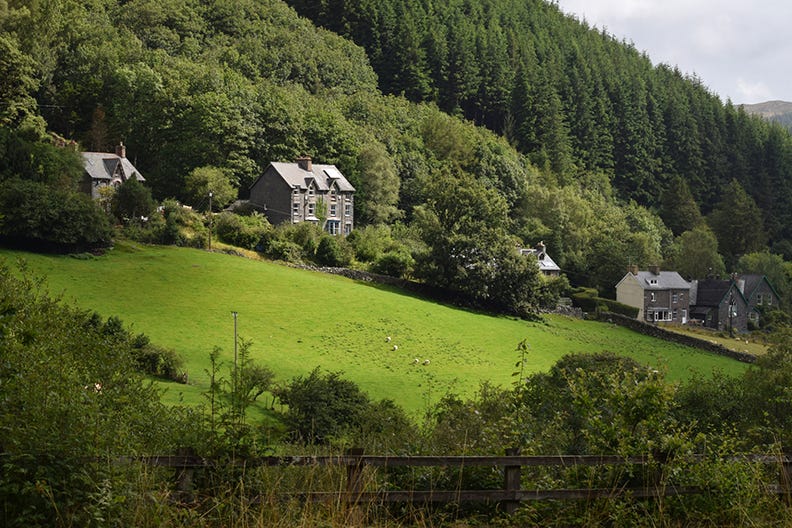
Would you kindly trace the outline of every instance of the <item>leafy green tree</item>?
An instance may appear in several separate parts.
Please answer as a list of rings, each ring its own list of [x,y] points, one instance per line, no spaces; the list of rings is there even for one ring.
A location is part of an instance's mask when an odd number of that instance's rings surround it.
[[[536,308],[536,289],[538,285],[538,266],[517,253],[517,241],[508,234],[509,221],[506,203],[495,191],[488,189],[465,173],[452,174],[443,170],[425,183],[425,193],[428,197],[427,205],[416,208],[414,222],[429,250],[416,259],[415,274],[429,283],[456,292],[464,301],[488,304],[524,316],[531,314]]]
[[[718,251],[718,242],[713,232],[705,225],[701,225],[691,230],[683,233],[676,239],[674,254],[670,261],[670,267],[687,279],[704,279],[708,277],[721,277],[725,275],[726,271],[723,260]]]
[[[0,35],[0,127],[19,128],[32,128],[41,133],[45,127],[37,111],[37,104],[33,95],[39,84],[36,79],[34,65],[30,57],[21,52],[16,42],[7,35]]]
[[[132,220],[136,221],[141,217],[148,217],[155,208],[155,203],[152,198],[150,190],[135,178],[130,178],[119,186],[113,195],[111,201],[111,209],[115,217],[120,220]]]
[[[223,209],[236,198],[237,192],[227,171],[218,167],[203,166],[192,170],[185,178],[185,190],[188,202],[195,209],[208,212],[209,204],[209,193],[212,193],[211,203],[214,211]]]
[[[765,247],[767,236],[764,230],[761,212],[754,201],[736,180],[732,181],[724,190],[721,199],[707,219],[708,223],[718,240],[719,249],[726,259],[727,267],[733,266],[741,255],[760,251]]]
[[[287,406],[283,418],[296,439],[308,443],[326,443],[339,438],[358,427],[369,404],[369,398],[352,382],[341,377],[341,373],[335,372],[322,373],[318,367],[307,376],[298,376],[286,385],[275,389],[275,393],[281,403]]]
[[[77,191],[84,171],[82,158],[74,148],[64,148],[56,146],[49,138],[44,138],[35,130],[20,130],[7,127],[0,127],[0,180],[15,178],[43,183],[49,186],[69,191]]]
[[[37,182],[12,179],[0,183],[0,209],[4,216],[0,229],[0,236],[8,243],[20,245],[38,251],[77,252],[91,250],[97,250],[108,247],[112,241],[112,230],[106,214],[87,196],[83,194],[55,188]]]
[[[316,250],[316,261],[321,265],[335,267],[348,266],[351,260],[351,247],[346,243],[341,241],[336,237],[329,235],[323,235],[320,240]]]
[[[379,143],[373,143],[362,149],[358,156],[357,163],[357,172],[360,183],[357,187],[355,208],[362,223],[369,223],[376,224],[389,223],[401,217],[402,213],[397,206],[399,195],[400,182],[395,164],[390,158],[384,146]]]

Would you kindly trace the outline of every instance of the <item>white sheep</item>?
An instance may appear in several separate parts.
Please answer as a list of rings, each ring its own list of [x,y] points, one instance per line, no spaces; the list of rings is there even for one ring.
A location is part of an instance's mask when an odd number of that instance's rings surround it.
[[[419,358],[416,358],[413,360],[413,364],[417,364],[421,361],[420,360]]]
[[[398,349],[398,345],[393,345],[393,346],[392,350],[395,351],[399,350]]]
[[[430,360],[428,359],[427,359],[423,361],[423,365],[428,365],[430,364]]]
[[[385,339],[386,342],[390,342],[391,341],[391,337],[389,336],[388,335]]]

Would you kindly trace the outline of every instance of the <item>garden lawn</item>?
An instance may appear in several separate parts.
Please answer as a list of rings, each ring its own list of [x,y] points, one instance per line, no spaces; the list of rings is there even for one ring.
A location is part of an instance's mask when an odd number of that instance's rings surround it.
[[[215,346],[221,347],[226,377],[234,359],[234,311],[238,312],[237,329],[240,338],[252,341],[251,357],[274,371],[281,382],[316,368],[342,372],[375,399],[388,398],[416,414],[450,391],[470,396],[483,380],[506,386],[513,381],[518,343],[525,339],[529,345],[526,373],[546,370],[565,353],[610,351],[665,370],[672,381],[686,379],[692,371],[708,373],[716,368],[738,375],[747,366],[730,359],[646,337],[614,325],[548,315],[543,322],[529,322],[507,317],[497,317],[424,300],[402,290],[262,261],[192,249],[138,245],[124,242],[103,256],[82,258],[33,254],[4,250],[0,254],[11,264],[22,256],[34,274],[46,276],[49,292],[107,317],[117,315],[136,333],[145,333],[157,344],[176,350],[186,361],[190,384],[163,383],[166,401],[198,403],[208,384],[209,354]]]

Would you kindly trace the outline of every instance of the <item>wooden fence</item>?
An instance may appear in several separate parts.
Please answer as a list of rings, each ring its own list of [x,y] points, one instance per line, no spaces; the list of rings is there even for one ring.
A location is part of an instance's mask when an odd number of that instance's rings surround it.
[[[651,480],[640,487],[617,486],[608,488],[542,489],[521,489],[522,468],[531,467],[563,467],[637,465],[646,469],[651,463],[657,476],[664,463],[656,457],[642,456],[577,455],[521,456],[516,449],[507,450],[506,456],[380,456],[364,455],[361,449],[352,449],[342,456],[273,456],[241,460],[217,461],[188,454],[134,458],[146,464],[176,470],[176,489],[184,497],[191,497],[195,471],[223,467],[251,468],[262,467],[337,466],[346,468],[346,481],[342,491],[297,493],[301,498],[311,501],[340,500],[354,505],[367,502],[384,503],[404,502],[413,503],[437,503],[498,502],[507,513],[513,513],[522,501],[553,500],[587,500],[628,495],[637,498],[653,498],[704,493],[707,488],[691,487],[678,487]],[[502,468],[503,484],[500,489],[474,490],[389,490],[365,491],[363,472],[367,468],[432,467],[466,468],[475,467]],[[734,455],[728,459],[778,467],[778,482],[767,486],[767,492],[779,494],[789,502],[792,497],[792,454],[774,455]],[[706,459],[700,455],[685,456],[686,462],[701,463]]]

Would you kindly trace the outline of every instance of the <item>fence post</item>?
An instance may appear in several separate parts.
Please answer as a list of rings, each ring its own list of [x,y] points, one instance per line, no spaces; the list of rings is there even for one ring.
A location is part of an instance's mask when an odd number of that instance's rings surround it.
[[[779,483],[780,491],[784,500],[788,504],[792,504],[792,449],[786,447],[782,449],[782,457],[780,466]]]
[[[363,466],[361,458],[355,460],[350,462],[347,466],[347,480],[346,484],[347,500],[351,507],[348,513],[347,526],[362,526],[363,515],[359,505],[360,494],[363,492],[363,478],[362,470]],[[346,457],[361,457],[364,453],[364,448],[350,448],[345,451]]]
[[[193,484],[195,468],[184,464],[176,469],[175,475],[176,487],[176,495],[181,502],[193,502],[194,498],[193,489]],[[176,450],[176,456],[183,457],[191,457],[195,456],[195,449],[188,447],[186,448],[180,448]]]
[[[511,498],[503,502],[505,513],[512,515],[518,508],[521,502],[517,497],[517,492],[519,492],[521,487],[521,466],[516,465],[514,466],[505,466],[504,471],[504,489]],[[506,456],[519,456],[521,452],[521,448],[506,448]]]

